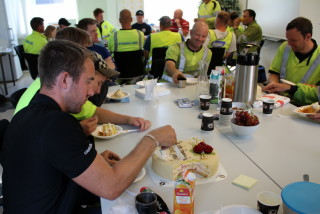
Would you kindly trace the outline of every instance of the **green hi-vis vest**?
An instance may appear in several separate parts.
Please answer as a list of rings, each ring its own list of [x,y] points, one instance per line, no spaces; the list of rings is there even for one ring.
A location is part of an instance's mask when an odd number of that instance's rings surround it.
[[[135,29],[130,29],[132,30],[119,30],[115,32],[109,37],[108,48],[111,52],[119,52],[132,51],[141,50],[143,49],[144,41],[144,36],[143,32],[140,31]]]
[[[214,27],[214,23],[216,15],[221,11],[221,7],[219,3],[217,1],[213,0],[210,1],[210,2],[206,4],[207,3],[202,2],[200,6],[199,5],[198,14],[198,18],[202,18],[206,19],[206,23],[208,24],[210,29],[213,29]]]
[[[24,52],[26,53],[35,54],[39,55],[42,48],[46,45],[48,41],[47,42],[47,37],[41,33],[37,32],[38,31],[33,31],[30,35],[26,37],[23,43]]]
[[[111,32],[112,34],[115,30],[115,27],[110,23],[106,21],[103,21],[103,23],[101,25],[102,32],[101,33],[99,27],[97,27],[98,38],[102,39],[103,40],[108,40],[109,36],[110,38]]]
[[[231,44],[233,36],[233,33],[228,31],[227,30],[227,35],[223,38],[217,39],[217,37],[215,31],[210,29],[209,32],[208,36],[206,40],[205,45],[207,45],[208,48],[217,47],[221,48],[225,48],[225,50],[228,50]]]
[[[150,34],[150,49],[148,58],[148,62],[146,66],[147,71],[149,71],[151,69],[152,61],[152,52],[153,48],[162,47],[166,47],[177,43],[182,42],[181,34],[179,33],[168,31],[160,31],[160,32],[152,34]]]

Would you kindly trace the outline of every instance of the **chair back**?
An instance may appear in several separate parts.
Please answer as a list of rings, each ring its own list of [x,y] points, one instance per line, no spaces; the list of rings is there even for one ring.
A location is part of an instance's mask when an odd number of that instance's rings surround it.
[[[136,51],[116,52],[114,52],[114,58],[117,69],[120,73],[119,79],[120,78],[132,78],[144,75],[145,74],[144,67],[144,57],[143,52],[142,50],[138,50]]]
[[[20,63],[22,71],[23,70],[28,70],[28,68],[25,61],[24,52],[23,45],[17,45],[19,46],[14,46],[14,48],[18,56]]]
[[[151,69],[149,73],[155,77],[153,78],[156,78],[161,79],[165,66],[165,62],[166,52],[168,48],[169,47],[159,47],[157,48],[153,48],[152,53],[152,62]]]
[[[208,67],[208,75],[210,75],[211,71],[211,70],[216,68],[216,66],[222,66],[223,64],[225,52],[225,48],[217,47],[214,47],[210,48],[210,49],[212,53],[212,57],[210,63]]]
[[[0,121],[0,163],[2,167],[3,165],[3,143],[5,134],[7,129],[9,125],[9,121],[7,119],[3,119],[1,120]]]
[[[28,63],[29,71],[33,80],[35,80],[37,78],[38,74],[38,59],[39,55],[33,54],[25,53],[25,55],[24,55],[27,62]]]
[[[257,49],[258,54],[260,57],[260,53],[263,46],[265,42],[265,40],[261,40],[259,44],[260,47]]]

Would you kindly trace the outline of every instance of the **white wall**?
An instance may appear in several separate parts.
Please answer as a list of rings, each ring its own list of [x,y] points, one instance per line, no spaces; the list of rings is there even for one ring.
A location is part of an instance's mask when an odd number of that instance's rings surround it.
[[[319,16],[320,1],[318,0],[300,0],[300,8],[299,15],[309,19],[312,21],[313,27],[313,37],[318,43],[319,45],[320,41],[320,14]]]

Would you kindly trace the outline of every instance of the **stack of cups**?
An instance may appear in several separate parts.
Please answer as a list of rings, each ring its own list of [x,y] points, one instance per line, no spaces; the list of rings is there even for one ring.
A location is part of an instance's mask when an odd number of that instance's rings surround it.
[[[220,111],[219,120],[219,124],[223,126],[227,126],[229,125],[232,118],[232,99],[228,98],[223,98],[222,101]]]

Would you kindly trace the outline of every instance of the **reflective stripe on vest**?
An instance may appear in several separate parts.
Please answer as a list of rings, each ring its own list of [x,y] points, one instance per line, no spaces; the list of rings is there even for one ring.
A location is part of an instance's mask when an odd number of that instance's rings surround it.
[[[182,43],[178,43],[178,44],[180,48],[180,55],[179,68],[177,68],[181,71],[183,71],[185,66],[185,62],[186,62],[184,51],[185,44],[183,41]],[[207,57],[208,53],[208,49],[209,50],[207,47],[203,46],[204,50],[204,51],[202,59],[203,60],[205,61]]]
[[[117,31],[115,32],[114,33],[114,52],[118,51],[118,31]],[[138,33],[139,41],[138,39],[139,45],[139,49],[142,50],[142,37],[138,30],[135,31]]]
[[[289,45],[287,45],[284,50],[281,67],[280,72],[280,79],[285,79],[287,69],[286,69],[288,61],[291,48]],[[300,83],[307,83],[313,72],[320,63],[320,55],[318,55],[318,56],[311,65],[301,80]]]

